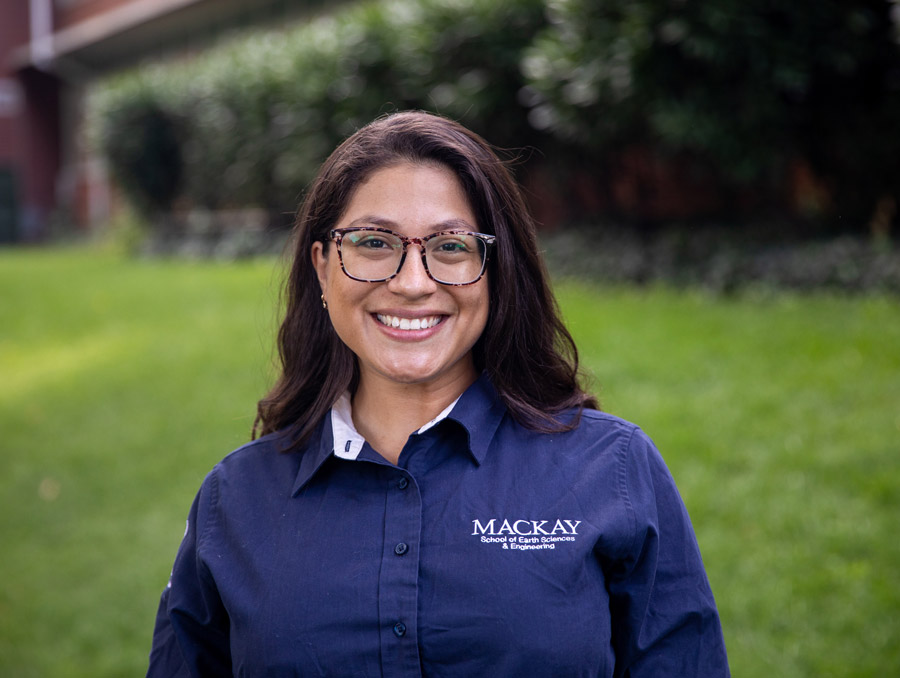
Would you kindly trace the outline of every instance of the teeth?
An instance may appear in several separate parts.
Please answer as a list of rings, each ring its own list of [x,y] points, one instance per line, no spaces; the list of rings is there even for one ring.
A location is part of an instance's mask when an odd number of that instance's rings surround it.
[[[381,314],[377,314],[377,319],[384,325],[403,330],[418,330],[431,328],[438,324],[441,320],[441,316],[431,316],[419,318],[401,318],[393,316]]]

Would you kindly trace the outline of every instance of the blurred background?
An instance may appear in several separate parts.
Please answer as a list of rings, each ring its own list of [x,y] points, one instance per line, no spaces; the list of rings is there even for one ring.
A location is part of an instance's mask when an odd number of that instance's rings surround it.
[[[324,3],[319,0],[22,0],[4,3],[0,17],[0,242],[15,243],[111,236],[128,249],[235,257],[279,249],[300,195],[331,148],[370,119],[394,110],[420,107],[456,118],[508,152],[557,261],[609,281],[686,280],[725,290],[752,282],[807,288],[900,289],[900,264],[892,247],[900,187],[900,5],[893,0],[771,2],[720,0],[699,4],[668,0],[410,0]],[[574,255],[601,248],[606,258],[585,260]]]
[[[4,0],[0,6],[0,544],[0,676],[126,676],[144,671],[155,609],[194,493],[212,464],[248,438],[256,403],[271,381],[284,248],[298,201],[324,158],[343,138],[377,116],[408,107],[436,111],[462,122],[500,148],[526,190],[561,305],[606,410],[641,423],[661,447],[691,512],[718,601],[735,676],[884,676],[900,667],[900,542],[894,534],[900,501],[900,3],[895,0],[705,0],[383,0]]]

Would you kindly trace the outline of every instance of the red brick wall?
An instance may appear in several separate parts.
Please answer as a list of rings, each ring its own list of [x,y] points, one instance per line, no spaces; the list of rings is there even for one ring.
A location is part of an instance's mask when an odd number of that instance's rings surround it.
[[[0,78],[3,82],[3,100],[0,106],[0,169],[12,172],[17,195],[15,199],[20,214],[36,205],[35,177],[29,170],[29,131],[27,127],[28,106],[26,99],[26,87],[16,70],[13,60],[14,53],[29,42],[30,34],[28,3],[22,0],[15,2],[3,2],[0,6]]]
[[[54,27],[57,31],[71,26],[92,17],[100,15],[110,10],[131,4],[136,0],[70,0],[66,2],[55,2]]]

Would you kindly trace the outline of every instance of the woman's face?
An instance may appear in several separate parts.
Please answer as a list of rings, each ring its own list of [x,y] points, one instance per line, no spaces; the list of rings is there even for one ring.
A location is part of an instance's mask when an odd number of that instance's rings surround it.
[[[477,377],[471,350],[486,326],[489,304],[487,277],[467,286],[448,286],[432,281],[424,268],[419,247],[411,243],[401,271],[393,279],[378,283],[355,281],[343,273],[334,241],[326,249],[319,241],[313,245],[312,258],[328,307],[327,311],[338,335],[358,358],[361,383],[368,387],[383,383],[422,384],[462,391]],[[403,163],[375,171],[366,181],[358,186],[335,228],[378,226],[409,237],[422,237],[446,229],[479,231],[479,225],[458,179],[450,169],[440,165]],[[420,329],[402,329],[409,325]]]

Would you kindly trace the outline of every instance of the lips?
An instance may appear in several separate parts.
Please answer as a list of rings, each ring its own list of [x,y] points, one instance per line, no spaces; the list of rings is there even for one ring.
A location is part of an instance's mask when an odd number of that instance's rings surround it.
[[[401,317],[384,314],[375,314],[376,319],[385,326],[406,331],[422,330],[431,328],[442,322],[444,316],[436,315],[432,315],[414,318]]]

